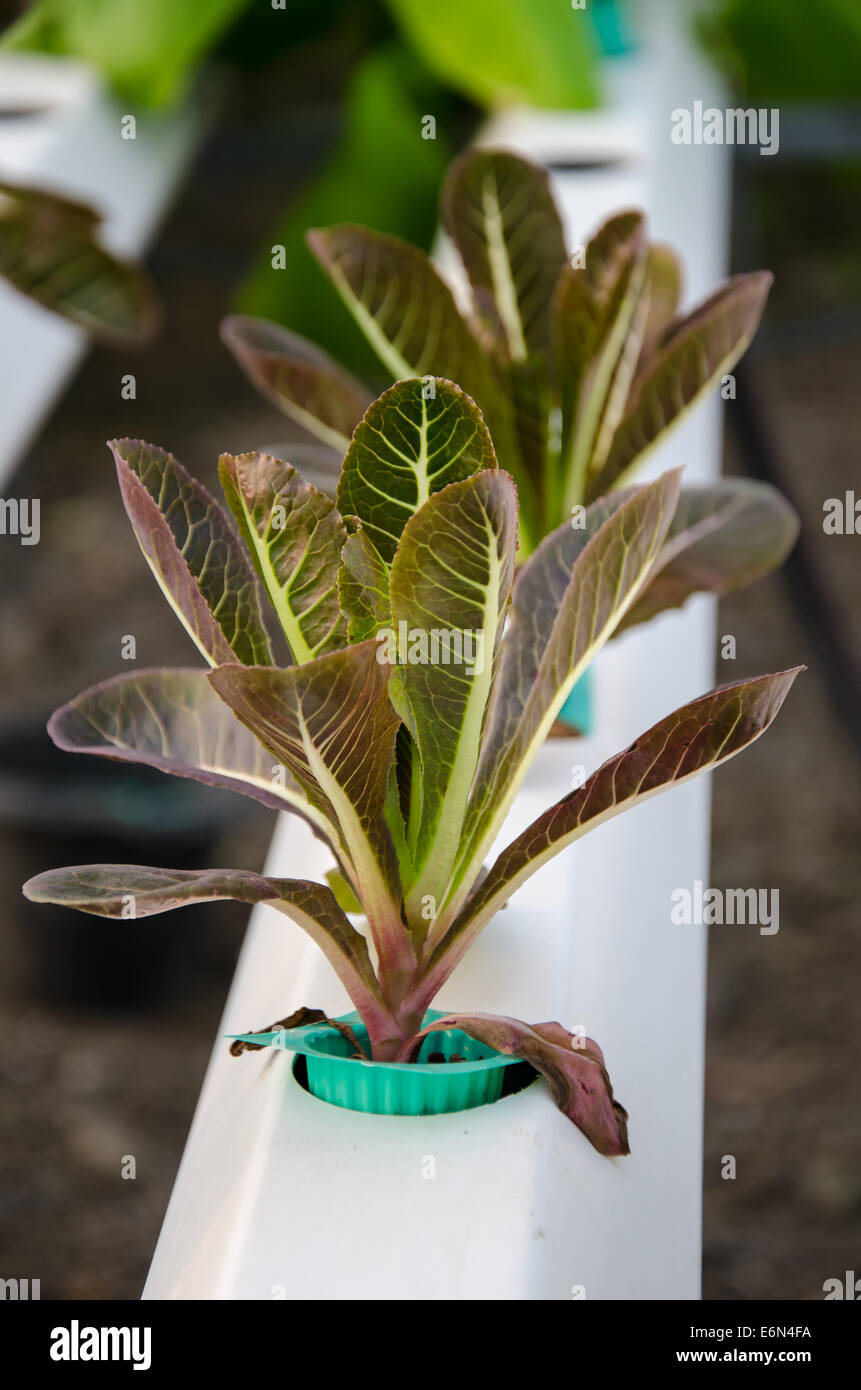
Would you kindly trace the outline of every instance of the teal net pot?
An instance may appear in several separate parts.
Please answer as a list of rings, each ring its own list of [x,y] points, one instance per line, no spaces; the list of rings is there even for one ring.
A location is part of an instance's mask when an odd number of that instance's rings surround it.
[[[592,671],[590,666],[575,684],[559,713],[558,719],[572,730],[584,735],[591,733],[593,726],[593,690]]]
[[[503,1056],[454,1027],[429,1034],[422,1043],[415,1063],[380,1063],[351,1057],[351,1043],[338,1031],[322,1023],[277,1033],[242,1035],[243,1039],[298,1052],[304,1059],[308,1091],[319,1099],[339,1107],[366,1113],[402,1116],[438,1115],[470,1109],[497,1101],[505,1089],[518,1090],[536,1076],[533,1069],[519,1059]],[[350,1025],[363,1048],[368,1046],[367,1033],[355,1011],[338,1019]],[[442,1016],[436,1009],[425,1014],[425,1025]],[[442,1054],[446,1061],[429,1062],[431,1054]],[[446,1060],[456,1055],[464,1059],[456,1063]]]

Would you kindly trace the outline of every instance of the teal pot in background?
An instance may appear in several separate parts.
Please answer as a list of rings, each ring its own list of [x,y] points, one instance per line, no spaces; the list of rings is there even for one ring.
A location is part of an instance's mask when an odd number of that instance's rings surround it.
[[[594,701],[594,691],[591,667],[587,669],[574,686],[559,714],[559,720],[570,728],[573,733],[584,735],[591,733],[593,729]]]
[[[617,57],[632,51],[635,45],[632,35],[630,20],[624,0],[586,0],[602,52],[609,57]]]

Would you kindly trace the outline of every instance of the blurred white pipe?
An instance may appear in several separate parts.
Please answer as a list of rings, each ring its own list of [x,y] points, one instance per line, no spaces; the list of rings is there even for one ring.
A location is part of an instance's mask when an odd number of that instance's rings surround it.
[[[111,101],[96,73],[72,60],[11,53],[0,55],[0,182],[29,184],[92,204],[105,218],[102,232],[106,246],[123,257],[138,257],[146,250],[201,134],[206,116],[205,104],[193,102],[166,116],[136,115],[136,139],[127,141],[120,133],[124,108]],[[24,297],[5,282],[0,283],[0,488],[4,487],[86,352],[87,336],[80,329]],[[117,390],[123,373],[121,352],[117,360]],[[19,489],[27,495],[26,480]]]

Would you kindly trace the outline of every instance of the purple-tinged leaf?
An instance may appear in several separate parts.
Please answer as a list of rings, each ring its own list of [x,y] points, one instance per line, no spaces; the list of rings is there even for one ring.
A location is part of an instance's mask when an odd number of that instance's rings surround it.
[[[421,759],[421,810],[408,835],[418,874],[406,901],[408,921],[420,925],[422,901],[430,897],[441,907],[461,840],[462,824],[481,742],[481,737],[513,575],[517,540],[517,502],[514,484],[507,474],[494,469],[452,484],[429,499],[407,523],[391,570],[392,623],[398,646],[395,688],[403,698]]]
[[[477,403],[490,431],[499,464],[513,474],[521,491],[521,519],[530,527],[534,519],[535,500],[519,452],[511,405],[490,357],[459,311],[451,291],[426,254],[398,238],[351,224],[308,232],[308,245],[347,305],[374,351],[396,381],[414,377],[439,377],[458,384]],[[380,539],[371,533],[381,553],[386,553]],[[341,502],[342,515],[349,509]]]
[[[55,744],[65,751],[91,754],[153,767],[163,772],[248,795],[270,809],[293,810],[307,820],[319,837],[334,848],[338,833],[309,802],[282,764],[273,765],[273,758],[216,694],[202,670],[144,670],[122,675],[92,687],[56,711],[49,722],[48,731]]]
[[[268,664],[272,657],[264,621],[258,583],[249,559],[227,517],[213,497],[168,452],[138,440],[120,439],[111,441],[123,500],[141,549],[165,595],[202,654],[210,664],[238,660],[246,664]]]
[[[373,399],[372,393],[318,346],[276,323],[263,319],[230,315],[221,323],[221,337],[252,384],[289,417],[340,454],[346,451],[354,428]]]
[[[449,168],[442,201],[445,224],[457,247],[471,283],[478,315],[487,323],[511,360],[520,362],[537,353],[548,360],[552,344],[551,299],[567,255],[563,231],[545,170],[508,151],[472,149],[460,156]]]
[[[458,383],[481,404],[482,387],[491,390],[494,383],[481,346],[457,308],[450,289],[425,253],[396,237],[355,225],[343,224],[307,233],[309,247],[332,281],[383,364],[397,381],[413,377],[441,377]]]
[[[343,458],[343,451],[335,450],[318,443],[298,443],[292,440],[273,447],[271,451],[278,457],[289,454],[291,463],[302,478],[334,501]]]
[[[277,1021],[260,1030],[253,1030],[234,1038],[229,1050],[232,1056],[239,1056],[248,1051],[259,1051],[270,1045],[281,1048],[301,1050],[304,1035],[300,1030],[307,1029],[311,1025],[324,1024],[344,1036],[353,1049],[352,1058],[371,1061],[352,1028],[344,1019],[332,1018],[319,1009],[301,1007],[285,1018]]]
[[[679,259],[671,247],[661,243],[653,243],[648,247],[643,292],[648,301],[648,309],[642,343],[640,365],[644,365],[656,350],[676,316],[682,290],[682,271]]]
[[[550,534],[521,569],[515,583],[511,615],[502,646],[502,656],[488,711],[483,744],[467,813],[452,902],[437,923],[437,937],[443,935],[498,832],[532,759],[543,743],[573,685],[634,603],[664,542],[677,502],[681,474],[674,470],[620,499],[609,497],[586,510],[583,529],[566,524]]]
[[[347,530],[331,498],[307,484],[291,465],[267,454],[254,452],[237,456],[222,454],[218,471],[225,496],[282,627],[294,661],[301,663],[347,644],[347,625],[339,607],[338,582],[341,550],[347,538]]]
[[[389,570],[361,523],[352,518],[353,528],[342,549],[341,556],[342,562],[338,577],[340,604],[348,624],[349,643],[357,643],[376,637],[381,630],[391,626],[391,604],[389,592]]]
[[[587,499],[597,498],[623,482],[628,471],[726,374],[730,372],[748,346],[762,315],[773,278],[769,272],[762,271],[733,277],[711,297],[680,322],[669,329],[658,350],[644,366],[633,385],[626,413],[619,425],[604,464],[588,481]]]
[[[375,401],[357,427],[343,465],[336,498],[342,515],[357,517],[383,560],[390,566],[406,523],[429,497],[449,484],[497,466],[490,434],[476,405],[456,384],[440,379],[399,381]]]
[[[555,292],[557,370],[562,410],[562,483],[560,505],[564,515],[582,500],[592,456],[598,443],[621,416],[639,348],[644,323],[637,323],[633,350],[631,338],[645,273],[646,247],[644,219],[642,213],[630,210],[610,218],[587,245],[585,267],[565,266]]]
[[[558,459],[549,457],[551,390],[547,369],[543,361],[536,356],[527,360],[510,363],[508,367],[508,382],[519,451],[524,471],[537,498],[541,498],[545,508],[541,522],[542,528],[547,524],[548,489],[552,492],[555,483],[550,471],[558,472]],[[554,513],[552,521],[558,520]]]
[[[372,1040],[385,1040],[397,1035],[398,1029],[382,1000],[365,941],[338,905],[329,887],[310,881],[269,878],[248,871],[212,869],[182,870],[130,865],[91,865],[54,869],[33,877],[24,886],[23,892],[30,901],[65,906],[106,918],[134,920],[196,903],[230,900],[251,904],[265,903],[278,909],[298,924],[323,951],[372,1033]]]
[[[231,1055],[237,1057],[248,1051],[263,1051],[267,1042],[254,1042],[249,1040],[249,1035],[258,1034],[274,1035],[288,1029],[298,1028],[318,1023],[325,1023],[335,1026],[323,1010],[301,1006],[288,1016],[271,1024],[267,1028],[259,1030],[248,1030],[247,1034],[235,1038],[229,1049]]]
[[[704,591],[718,596],[747,585],[777,568],[792,548],[799,529],[798,517],[789,503],[770,485],[743,479],[724,479],[716,484],[682,489],[677,510],[664,545],[641,593],[616,630],[616,634],[672,608],[679,607],[693,594]]]
[[[558,1021],[529,1025],[516,1019],[497,1015],[452,1013],[436,1020],[408,1043],[410,1054],[425,1033],[447,1028],[457,1028],[501,1054],[519,1058],[527,1062],[546,1079],[556,1105],[581,1131],[599,1153],[608,1157],[629,1155],[626,1111],[615,1099],[602,1051],[592,1039],[568,1032]]]
[[[467,902],[429,964],[426,975],[411,1004],[425,1008],[480,932],[513,894],[544,863],[592,829],[651,796],[719,766],[756,740],[772,723],[801,667],[724,686],[674,711],[599,768],[582,787],[559,800],[502,851],[479,887]]]
[[[159,322],[160,311],[156,290],[143,270],[114,256],[98,241],[99,214],[88,206],[39,189],[0,183],[0,273],[18,290],[47,309],[75,323],[92,336],[115,346],[150,337]]]
[[[326,821],[339,827],[341,860],[370,923],[387,989],[397,990],[415,966],[414,952],[400,916],[400,889],[397,854],[385,814],[389,794],[398,718],[388,699],[388,668],[378,660],[379,644],[371,640],[284,670],[229,665],[210,672],[207,677],[223,700],[271,753],[285,766]]]

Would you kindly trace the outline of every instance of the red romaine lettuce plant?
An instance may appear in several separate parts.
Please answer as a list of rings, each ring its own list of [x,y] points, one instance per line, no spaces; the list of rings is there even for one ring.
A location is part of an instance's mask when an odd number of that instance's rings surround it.
[[[565,523],[552,531],[516,574],[517,494],[511,475],[500,469],[481,412],[465,393],[448,381],[412,379],[394,385],[366,411],[346,452],[336,502],[304,481],[289,464],[260,452],[221,458],[220,477],[239,535],[214,499],[167,452],[133,440],[112,443],[123,498],[139,543],[165,594],[211,669],[144,671],[117,677],[84,693],[53,715],[49,730],[59,747],[133,761],[236,790],[302,816],[331,850],[336,871],[329,885],[228,870],[177,871],[126,865],[64,868],[42,873],[26,885],[27,896],[118,919],[221,898],[270,903],[302,926],[323,951],[361,1014],[375,1061],[412,1060],[430,1003],[483,928],[542,863],[613,814],[722,763],[758,737],[774,718],[797,672],[762,676],[723,687],[670,714],[549,809],[485,867],[512,802],[575,680],[615,629],[677,602],[677,585],[665,579],[689,529],[701,525],[695,507],[679,516],[679,471],[590,504],[582,528]],[[547,1077],[559,1105],[603,1154],[627,1153],[626,1114],[613,1098],[600,1048],[554,1024],[458,1012],[442,1022],[530,1063]],[[282,665],[266,621],[264,591],[289,650]],[[359,905],[367,926],[360,932],[338,900]]]
[[[588,243],[583,264],[568,258],[561,222],[543,169],[509,152],[473,148],[452,164],[442,195],[442,218],[463,263],[471,291],[470,311],[462,314],[449,287],[425,253],[395,237],[350,224],[309,232],[308,243],[393,380],[431,374],[454,380],[476,400],[488,425],[500,465],[512,474],[519,489],[521,554],[529,554],[547,532],[571,517],[573,508],[593,501],[629,480],[646,453],[704,394],[714,389],[746,349],[762,314],[772,277],[765,271],[733,277],[691,313],[677,318],[682,272],[671,249],[647,242],[644,214],[630,210],[611,217]],[[333,478],[355,427],[372,400],[372,392],[315,345],[266,320],[232,316],[223,323],[223,338],[254,385],[327,448]],[[745,486],[727,480],[701,500],[712,530],[733,520],[746,501]],[[786,508],[775,502],[779,514],[771,522],[778,536],[786,534]],[[764,493],[758,493],[761,525]]]

